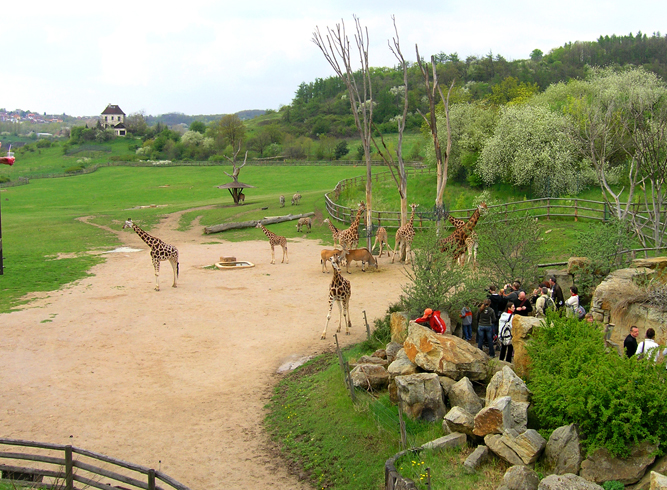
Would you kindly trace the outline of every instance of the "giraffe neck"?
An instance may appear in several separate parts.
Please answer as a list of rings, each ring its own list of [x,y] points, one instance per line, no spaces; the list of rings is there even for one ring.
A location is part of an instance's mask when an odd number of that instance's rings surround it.
[[[327,221],[327,223],[332,233],[334,233],[338,232],[338,229],[334,227],[334,225],[329,221]]]
[[[467,223],[466,226],[467,231],[471,231],[475,227],[478,220],[480,216],[480,212],[479,208],[477,208]]]
[[[260,224],[261,228],[267,237],[270,239],[274,238],[276,235],[272,232],[264,227],[264,226]]]
[[[412,211],[410,219],[407,224],[409,228],[412,228],[413,226],[415,212],[415,208],[413,208]]]
[[[144,242],[152,248],[155,245],[160,241],[157,238],[152,236],[140,228],[135,224],[133,222],[132,226],[134,230]]]

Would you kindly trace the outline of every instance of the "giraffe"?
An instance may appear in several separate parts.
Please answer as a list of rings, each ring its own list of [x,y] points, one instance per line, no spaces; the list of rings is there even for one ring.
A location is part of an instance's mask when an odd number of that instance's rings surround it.
[[[397,251],[400,253],[403,246],[406,246],[406,264],[409,260],[411,243],[415,235],[415,231],[413,225],[415,210],[419,205],[414,203],[410,205],[412,210],[411,216],[408,222],[397,229],[395,240],[395,245],[392,257],[392,264],[394,261]]]
[[[456,228],[452,234],[440,241],[442,253],[448,250],[452,252],[452,257],[455,262],[459,261],[460,257],[465,253],[467,246],[467,239],[473,235],[474,231],[473,231],[479,219],[481,212],[487,208],[486,203],[482,202],[477,208],[468,221],[462,226]],[[456,223],[461,221],[452,218],[449,222]]]
[[[373,248],[379,243],[380,248],[379,249],[379,253],[378,257],[381,257],[383,252],[383,245],[386,245],[388,250],[388,256],[391,249],[388,241],[387,232],[384,227],[380,226],[377,230],[376,237]]]
[[[284,195],[281,195],[279,199],[280,203],[280,208],[285,207],[285,199]]]
[[[340,255],[334,255],[329,259],[332,265],[333,271],[333,277],[329,289],[329,307],[326,324],[320,339],[325,339],[328,326],[334,302],[338,302],[340,314],[339,326],[337,332],[341,331],[343,318],[345,320],[346,330],[346,335],[350,335],[351,322],[349,312],[349,302],[351,294],[351,286],[349,281],[343,277],[340,271]]]
[[[271,264],[275,264],[275,256],[274,247],[277,245],[281,245],[283,252],[283,257],[280,263],[289,263],[286,238],[278,235],[272,232],[266,228],[258,221],[256,228],[261,228],[265,234],[269,239],[272,253],[272,257]]]
[[[298,192],[293,195],[291,202],[292,205],[299,205],[300,201],[300,200],[302,196]]]
[[[476,232],[472,231],[469,236],[465,239],[465,246],[468,252],[466,261],[465,256],[459,257],[459,265],[463,266],[462,265],[466,262],[470,263],[472,261],[473,264],[476,263],[476,259],[479,243],[479,238]],[[450,214],[447,215],[448,219],[453,226],[457,229],[463,227],[466,223],[466,221],[459,219],[455,218]]]
[[[310,217],[304,217],[299,219],[297,225],[296,224],[297,232],[301,232],[302,229],[305,228],[307,229],[307,232],[311,232],[312,220]]]
[[[341,247],[346,249],[351,250],[356,248],[359,240],[359,235],[358,228],[360,220],[362,215],[365,210],[365,203],[361,202],[358,209],[357,214],[354,220],[348,229],[344,230],[339,233],[339,243]]]
[[[172,287],[176,288],[179,271],[179,257],[177,248],[157,238],[152,236],[133,223],[131,217],[125,222],[122,228],[132,228],[139,236],[151,249],[150,253],[155,272],[156,285],[154,290],[159,291],[159,277],[160,261],[168,260],[172,267],[174,275],[174,279]]]
[[[332,233],[333,239],[333,244],[334,248],[336,245],[336,241],[338,241],[340,246],[340,239],[339,234],[340,236],[340,230],[339,230],[332,224],[328,218],[327,218],[322,222],[327,223]]]

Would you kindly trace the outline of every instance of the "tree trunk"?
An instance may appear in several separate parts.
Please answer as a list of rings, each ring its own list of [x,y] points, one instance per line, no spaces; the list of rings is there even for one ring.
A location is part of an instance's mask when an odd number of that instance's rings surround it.
[[[261,220],[253,220],[241,222],[235,222],[227,223],[205,227],[204,230],[205,234],[210,234],[233,229],[238,229],[256,227],[257,223],[262,223],[263,225],[272,224],[299,219],[305,217],[313,216],[314,212],[305,213],[296,215],[289,214],[284,216],[266,217]]]

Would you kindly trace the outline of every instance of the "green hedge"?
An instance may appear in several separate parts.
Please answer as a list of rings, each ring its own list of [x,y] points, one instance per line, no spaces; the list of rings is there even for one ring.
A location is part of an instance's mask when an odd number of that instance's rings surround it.
[[[533,393],[534,408],[545,437],[558,427],[573,423],[578,424],[582,434],[584,446],[590,453],[600,447],[605,447],[614,455],[623,457],[629,454],[632,445],[648,440],[654,443],[667,442],[667,403],[667,373],[664,363],[619,356],[614,350],[606,351],[600,325],[552,315],[548,317],[543,328],[534,329],[533,337],[527,346],[532,365],[527,385]]]

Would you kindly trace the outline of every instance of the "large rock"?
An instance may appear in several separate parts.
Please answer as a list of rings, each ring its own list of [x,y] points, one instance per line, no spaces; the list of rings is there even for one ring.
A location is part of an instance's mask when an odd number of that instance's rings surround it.
[[[418,372],[419,370],[418,366],[410,361],[405,352],[403,348],[397,353],[395,358],[391,364],[387,368],[388,372],[392,377],[404,375],[414,374]]]
[[[383,366],[385,369],[389,365],[388,361],[379,357],[373,356],[364,355],[359,358],[356,362],[350,364],[350,366],[354,367],[358,365],[369,364],[375,364]]]
[[[564,474],[569,473],[578,474],[580,469],[583,458],[579,433],[578,428],[575,423],[570,425],[557,428],[551,435],[546,446],[544,456],[544,465],[555,474]]]
[[[483,437],[489,434],[502,434],[504,431],[513,427],[513,419],[511,415],[511,398],[508,396],[498,398],[491,404],[476,414],[474,421],[474,434],[478,436]]]
[[[406,313],[402,312],[395,312],[391,314],[390,319],[391,341],[397,343],[402,344],[407,337],[408,333],[408,327],[409,319]]]
[[[439,378],[441,386],[442,386],[445,396],[448,397],[451,389],[456,383],[457,381],[452,379],[445,376],[440,376]]]
[[[651,470],[650,477],[650,490],[667,490],[667,477],[661,474]]]
[[[538,475],[534,470],[522,465],[516,465],[509,468],[503,476],[503,483],[508,490],[537,490],[540,480]]]
[[[466,471],[470,473],[474,473],[479,467],[489,460],[489,456],[490,456],[488,447],[483,445],[479,445],[466,459],[463,465]]]
[[[518,402],[530,402],[530,392],[522,379],[517,376],[511,368],[506,366],[500,371],[495,374],[487,386],[486,393],[486,404],[488,405],[496,398],[504,396],[510,396],[513,401]]]
[[[645,258],[633,259],[631,266],[634,268],[644,268],[655,271],[658,278],[664,281],[663,282],[667,281],[667,257],[663,257]]]
[[[529,429],[520,434],[511,428],[501,435],[497,434],[489,434],[485,436],[484,441],[491,451],[501,458],[510,463],[516,465],[529,465],[537,461],[547,442],[535,430]]]
[[[467,438],[465,434],[461,433],[450,433],[450,434],[429,442],[425,443],[422,447],[424,449],[437,449],[454,448],[461,447],[465,446],[467,442]]]
[[[411,375],[397,376],[395,379],[397,390],[397,395],[403,410],[411,419],[421,419],[433,422],[442,419],[446,412],[446,407],[444,402],[442,389],[437,374],[433,373],[420,373]]]
[[[633,484],[639,481],[645,473],[648,466],[654,462],[655,458],[654,454],[658,446],[645,442],[634,447],[631,451],[629,457],[624,459],[613,457],[606,448],[602,448],[595,451],[592,455],[582,462],[581,466],[580,475],[587,480],[599,483],[611,480],[615,480],[619,481],[625,485]]]
[[[410,322],[408,328],[408,335],[404,343],[404,348],[410,360],[426,371],[433,372],[457,380],[467,377],[474,381],[486,379],[487,374],[488,356],[482,351],[462,339],[448,334],[441,335],[414,322]]]
[[[555,475],[546,476],[547,477],[540,481],[538,488],[538,490],[603,490],[603,487],[578,476],[573,474]]]
[[[542,319],[534,317],[526,317],[514,314],[512,322],[512,333],[513,335],[512,342],[514,350],[513,360],[514,370],[518,377],[525,378],[529,371],[530,361],[525,345],[530,338],[532,334],[533,329],[543,325]]]
[[[510,405],[510,410],[513,423],[513,427],[516,431],[520,433],[525,431],[527,427],[528,419],[528,410],[530,403],[528,402],[518,402],[512,401]]]
[[[451,386],[448,395],[449,401],[451,406],[457,406],[461,407],[474,416],[483,408],[483,405],[478,395],[477,395],[471,382],[466,376]]]
[[[391,342],[386,345],[385,349],[386,357],[389,362],[390,363],[394,361],[398,352],[403,349],[403,344],[396,342]]]
[[[455,432],[463,433],[469,436],[474,436],[473,429],[474,431],[474,416],[462,407],[458,406],[454,406],[444,417],[443,428],[446,424],[447,430],[451,433],[457,433]]]
[[[649,490],[651,482],[650,472],[656,472],[660,474],[667,474],[667,455],[665,455],[656,459],[656,460],[648,469],[648,470],[639,482],[631,486],[626,486],[626,490]]]
[[[360,388],[368,390],[380,390],[386,388],[389,382],[389,375],[387,371],[383,366],[376,364],[359,364],[350,372],[354,386]]]

